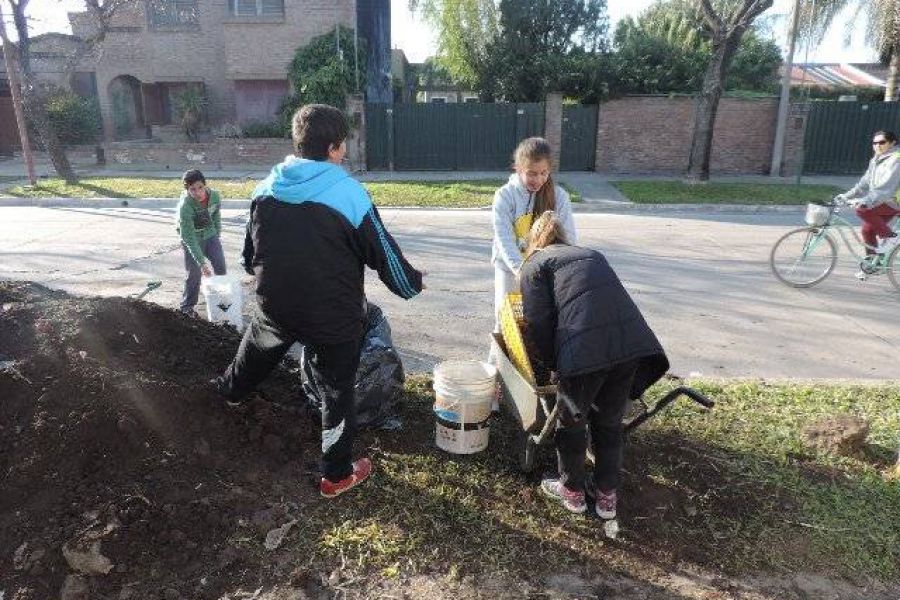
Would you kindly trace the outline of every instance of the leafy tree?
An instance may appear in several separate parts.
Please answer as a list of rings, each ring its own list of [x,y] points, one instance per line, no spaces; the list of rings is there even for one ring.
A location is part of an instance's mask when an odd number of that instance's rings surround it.
[[[751,27],[755,19],[772,6],[774,0],[717,0],[714,7],[712,0],[696,0],[699,6],[705,35],[711,42],[711,54],[696,101],[694,125],[688,168],[686,176],[689,181],[706,181],[709,177],[709,168],[715,120],[728,73],[744,35]]]
[[[359,54],[354,62],[354,30],[340,26],[336,33],[332,32],[318,36],[296,51],[288,70],[288,76],[294,91],[284,102],[281,111],[282,120],[287,123],[297,108],[307,103],[324,103],[339,107],[345,107],[347,95],[364,88],[366,68],[365,42],[358,39]]]
[[[695,4],[681,0],[658,1],[636,19],[629,17],[619,23],[614,38],[614,44],[617,50],[616,67],[620,92],[643,93],[697,92],[712,55],[712,45],[703,28],[701,16]],[[726,88],[772,92],[777,84],[777,68],[781,61],[780,49],[773,41],[764,38],[752,28],[744,36],[736,52],[726,82]]]
[[[453,85],[457,83],[448,68],[444,66],[443,62],[433,57],[428,57],[421,65],[415,74],[417,86],[422,87],[431,87],[438,86]]]
[[[778,68],[783,62],[780,49],[773,40],[761,37],[756,30],[752,29],[745,34],[736,53],[726,80],[726,90],[750,90],[774,93],[778,86]]]
[[[58,175],[68,183],[77,182],[77,177],[69,161],[63,144],[48,111],[48,102],[55,90],[36,78],[31,65],[31,40],[28,21],[28,10],[29,0],[7,0],[18,39],[17,46],[18,61],[22,82],[22,102],[25,114],[31,126],[37,133],[43,146],[46,150]],[[92,25],[92,34],[81,40],[79,46],[71,55],[66,57],[65,71],[71,73],[81,58],[99,49],[106,37],[116,14],[125,7],[132,5],[136,0],[84,0],[85,8]],[[2,4],[0,6],[0,18],[3,18]]]
[[[616,52],[617,91],[632,93],[650,93],[693,92],[699,88],[703,71],[709,59],[709,53],[699,37],[694,37],[695,31],[684,30],[674,35],[673,30],[662,26],[657,22],[646,23],[643,18],[638,20],[629,17],[620,22],[614,37]]]
[[[567,79],[572,79],[586,53],[596,53],[605,49],[607,27],[606,0],[500,0],[500,29],[502,33],[487,48],[494,66],[492,71],[499,93],[509,101],[541,101],[549,92],[561,87]]]
[[[877,51],[882,62],[889,64],[889,75],[886,87],[885,101],[895,101],[897,97],[898,71],[900,67],[900,3],[896,0],[813,0],[805,0],[801,6],[803,30],[801,34],[809,40],[821,41],[837,15],[846,9],[851,8],[856,12],[850,22],[850,27],[856,27],[861,17],[865,19],[867,34],[871,47]]]
[[[500,34],[496,0],[409,0],[410,10],[418,11],[437,33],[439,62],[450,74],[453,79],[463,85],[479,92],[482,100],[492,100],[494,95],[493,77],[495,70],[495,62],[489,54],[489,46]]]
[[[617,81],[614,56],[608,52],[590,52],[576,48],[567,56],[564,65],[564,71],[557,76],[554,87],[569,99],[576,99],[585,104],[596,104],[608,98],[612,93],[621,88]]]

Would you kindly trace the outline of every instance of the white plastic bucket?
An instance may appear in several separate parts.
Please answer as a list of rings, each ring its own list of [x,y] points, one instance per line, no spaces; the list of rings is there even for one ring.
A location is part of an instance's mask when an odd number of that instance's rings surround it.
[[[243,302],[241,285],[239,279],[228,275],[202,277],[201,289],[205,297],[208,319],[212,322],[227,322],[233,325],[239,330],[243,330],[242,306]]]
[[[488,446],[489,429],[488,420],[491,414],[491,407],[496,391],[496,368],[489,364],[476,361],[447,361],[437,365],[434,370],[434,379],[436,427],[436,445],[443,450],[457,454],[470,454],[484,450]]]

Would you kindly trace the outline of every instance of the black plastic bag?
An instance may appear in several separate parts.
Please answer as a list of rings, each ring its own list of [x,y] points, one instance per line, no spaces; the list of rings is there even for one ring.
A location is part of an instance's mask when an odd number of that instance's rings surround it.
[[[405,379],[405,375],[400,357],[393,345],[390,326],[381,309],[375,304],[367,302],[367,320],[361,350],[360,362],[356,377],[355,396],[357,415],[357,425],[362,426],[387,426],[394,428],[399,427],[399,421],[395,417],[400,400]],[[311,368],[305,354],[301,360],[304,377],[303,388],[311,407],[321,411],[322,398],[311,375]]]

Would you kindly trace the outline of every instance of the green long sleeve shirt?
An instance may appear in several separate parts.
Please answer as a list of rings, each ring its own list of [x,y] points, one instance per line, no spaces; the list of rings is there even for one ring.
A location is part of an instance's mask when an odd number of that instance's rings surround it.
[[[175,212],[176,226],[181,238],[191,255],[198,265],[203,265],[205,260],[201,243],[221,234],[221,215],[220,211],[221,199],[217,191],[207,188],[208,194],[208,202],[206,207],[191,197],[186,191],[182,192]]]

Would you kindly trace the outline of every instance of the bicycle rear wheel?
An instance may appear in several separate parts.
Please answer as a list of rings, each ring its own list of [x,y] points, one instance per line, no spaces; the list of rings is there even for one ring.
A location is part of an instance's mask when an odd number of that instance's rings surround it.
[[[900,291],[900,246],[894,248],[891,254],[886,261],[886,272],[890,281],[897,290]]]
[[[837,247],[835,242],[826,232],[819,228],[802,228],[788,232],[775,243],[770,253],[770,268],[777,279],[788,286],[800,288],[810,287],[824,280],[835,268],[837,257]]]

